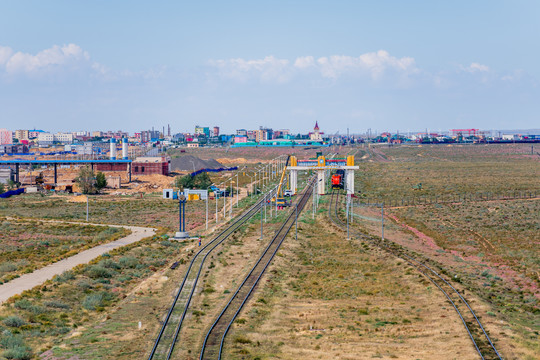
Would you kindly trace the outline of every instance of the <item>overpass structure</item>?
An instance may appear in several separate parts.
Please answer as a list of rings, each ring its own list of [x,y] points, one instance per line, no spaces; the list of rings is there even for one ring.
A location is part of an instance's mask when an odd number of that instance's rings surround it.
[[[330,171],[339,169],[344,170],[345,174],[344,181],[347,195],[351,195],[354,194],[354,171],[359,169],[359,167],[354,165],[354,156],[350,154],[347,158],[335,159],[328,159],[324,156],[320,156],[316,159],[302,160],[298,160],[295,156],[291,156],[290,164],[287,168],[290,172],[289,180],[291,190],[296,194],[297,187],[298,171],[316,171],[318,179],[317,184],[317,190],[319,195],[324,195],[326,192],[326,176]]]
[[[0,160],[0,166],[15,167],[15,181],[19,182],[20,166],[31,166],[35,165],[54,166],[54,183],[57,184],[58,165],[86,165],[94,169],[94,165],[107,164],[107,165],[122,164],[127,164],[127,168],[129,180],[131,183],[132,167],[132,160],[123,159],[119,160],[112,159],[108,160],[48,160],[26,159],[12,159],[8,160]]]

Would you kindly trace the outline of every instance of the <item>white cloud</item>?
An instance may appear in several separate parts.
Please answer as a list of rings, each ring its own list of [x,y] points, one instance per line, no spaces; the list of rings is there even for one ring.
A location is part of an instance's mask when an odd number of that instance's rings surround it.
[[[315,61],[313,56],[306,56],[304,57],[299,57],[295,60],[294,67],[298,68],[299,69],[305,69],[310,67],[315,66]]]
[[[34,55],[28,53],[18,52],[10,56],[5,65],[6,72],[12,74],[21,73],[34,74],[40,71],[53,69],[55,67],[64,66],[72,66],[89,61],[89,54],[81,49],[78,45],[71,44],[61,46],[55,45],[52,47],[41,51]]]
[[[289,61],[284,59],[278,59],[273,56],[268,56],[263,59],[245,60],[241,58],[225,60],[214,60],[209,62],[210,65],[219,69],[220,74],[224,77],[238,80],[245,81],[250,77],[254,75],[259,77],[263,81],[267,82],[271,81],[284,82],[288,80]]]
[[[334,55],[327,57],[320,57],[316,59],[312,56],[297,57],[292,64],[286,59],[278,59],[272,56],[268,56],[263,59],[248,60],[242,59],[219,60],[209,61],[210,65],[218,69],[221,76],[228,78],[244,81],[251,76],[259,76],[261,80],[283,82],[287,81],[295,74],[310,70],[317,70],[323,78],[335,79],[341,76],[358,75],[367,75],[377,80],[387,71],[393,71],[403,75],[413,74],[418,72],[413,58],[407,57],[398,58],[390,55],[387,51],[381,50],[376,52],[366,53],[356,57],[341,55]]]
[[[9,47],[0,46],[0,66],[4,65],[10,59],[13,52],[11,48]]]
[[[415,66],[415,60],[410,57],[397,58],[390,55],[387,51],[379,50],[380,51],[362,54],[358,57],[344,56],[340,56],[336,55],[328,57],[321,57],[316,61],[323,77],[332,78],[336,78],[342,75],[360,73],[367,73],[374,79],[378,79],[385,71],[392,70],[406,74],[418,72],[418,70]]]
[[[481,64],[473,62],[468,66],[467,67],[461,66],[461,70],[471,73],[476,73],[489,72],[490,70],[490,68],[486,65]]]

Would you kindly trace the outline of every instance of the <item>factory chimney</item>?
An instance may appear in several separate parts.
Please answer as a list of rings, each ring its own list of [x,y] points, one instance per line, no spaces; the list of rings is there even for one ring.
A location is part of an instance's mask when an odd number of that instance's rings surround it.
[[[116,160],[116,140],[115,138],[111,138],[110,143],[110,159],[112,160]]]

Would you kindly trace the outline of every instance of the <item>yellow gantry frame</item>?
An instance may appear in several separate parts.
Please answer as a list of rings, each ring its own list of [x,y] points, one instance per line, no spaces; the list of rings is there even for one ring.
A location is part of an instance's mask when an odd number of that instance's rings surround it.
[[[283,185],[287,169],[288,163],[289,165],[289,160],[291,157],[292,156],[288,155],[285,166],[284,166],[280,180],[280,182],[277,190],[276,195],[272,201],[276,201],[277,198],[283,198],[283,193],[282,195],[283,189]]]

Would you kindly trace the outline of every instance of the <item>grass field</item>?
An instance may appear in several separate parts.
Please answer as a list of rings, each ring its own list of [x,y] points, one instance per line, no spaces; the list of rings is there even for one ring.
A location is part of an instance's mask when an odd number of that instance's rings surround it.
[[[160,195],[145,195],[144,198],[115,196],[99,196],[91,197],[89,204],[89,221],[106,224],[131,225],[154,227],[162,227],[171,231],[178,230],[178,201],[162,199]],[[69,202],[72,196],[68,195],[60,196],[43,196],[31,194],[13,197],[0,202],[0,216],[9,216],[30,217],[38,219],[52,219],[74,221],[86,221],[86,203]],[[186,203],[187,221],[186,226],[189,230],[205,223],[205,203],[201,201]],[[214,217],[213,207],[209,207],[209,219]]]
[[[6,282],[25,273],[31,272],[44,266],[76,254],[82,250],[129,235],[129,230],[102,226],[81,225],[60,223],[50,223],[38,221],[0,218],[0,283]]]
[[[530,145],[522,144],[495,144],[493,145],[440,145],[377,147],[377,152],[383,155],[386,161],[371,162],[369,157],[364,158],[362,162],[356,161],[360,168],[356,175],[355,190],[361,192],[365,198],[385,200],[417,197],[421,196],[442,198],[450,195],[483,193],[508,194],[523,191],[540,193],[540,155],[530,155]],[[422,190],[418,191],[412,187],[422,183]]]
[[[514,331],[514,341],[528,353],[540,352],[537,340],[540,327],[540,250],[540,199],[518,199],[516,200],[462,201],[387,209],[388,229],[387,237],[433,260],[448,273],[455,274],[468,290],[483,299],[490,307],[490,316],[507,323],[509,330]],[[362,170],[357,177],[356,187],[370,199],[385,200],[416,196],[452,198],[453,194],[472,194],[483,193],[506,194],[514,192],[540,193],[540,155],[530,155],[530,145],[510,144],[506,145],[421,146],[381,147],[371,152],[377,154],[377,162],[369,162],[369,157],[360,165]],[[374,220],[380,215],[380,210],[358,211],[359,222],[372,233],[381,234]],[[422,183],[422,191],[413,190],[412,185]]]
[[[240,315],[228,336],[225,351],[225,359],[268,359],[272,358],[289,359],[339,359],[387,358],[418,359],[449,358],[470,359],[476,358],[473,347],[462,334],[463,330],[451,310],[427,283],[423,282],[401,262],[379,253],[358,241],[345,241],[344,234],[324,224],[327,220],[323,209],[318,215],[317,221],[313,221],[309,212],[305,212],[301,221],[298,242],[292,236],[287,239],[257,291]],[[428,348],[422,343],[430,343]]]
[[[87,265],[79,266],[54,278],[43,285],[13,297],[0,308],[0,343],[4,351],[2,355],[7,358],[26,359],[48,349],[55,344],[60,345],[63,336],[85,326],[107,312],[130,293],[141,281],[154,273],[158,268],[162,268],[172,257],[183,258],[177,254],[187,243],[170,242],[158,235],[140,242],[115,250],[96,259]],[[99,342],[100,335],[96,335],[92,343]]]

